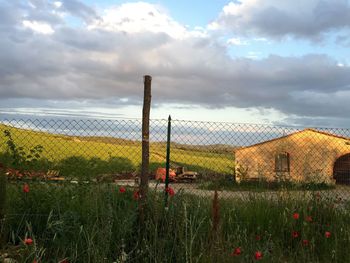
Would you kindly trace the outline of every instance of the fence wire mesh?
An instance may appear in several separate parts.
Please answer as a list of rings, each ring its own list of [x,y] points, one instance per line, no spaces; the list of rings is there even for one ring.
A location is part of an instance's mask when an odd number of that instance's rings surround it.
[[[301,190],[322,190],[347,196],[350,182],[350,129],[285,127],[268,125],[172,120],[170,167],[173,173],[172,184],[175,189],[199,195],[211,195],[211,190],[222,190],[221,196],[244,196],[257,189],[275,191],[282,189]],[[133,184],[135,179],[139,176],[141,163],[141,119],[94,120],[52,119],[41,118],[35,119],[23,118],[1,119],[0,130],[0,162],[8,168],[8,178],[66,180],[84,180]],[[150,187],[157,185],[156,179],[161,179],[158,168],[165,168],[166,152],[167,120],[150,120]]]
[[[232,257],[240,256],[236,249],[242,247],[243,253],[241,262],[252,262],[259,248],[268,262],[278,262],[285,259],[289,262],[347,262],[349,241],[350,167],[350,129],[284,127],[267,125],[171,120],[170,188],[164,189],[164,174],[168,120],[150,120],[150,175],[148,199],[150,220],[143,227],[146,238],[138,232],[138,179],[141,168],[141,131],[142,123],[140,119],[93,120],[89,119],[48,119],[44,117],[36,119],[26,118],[0,119],[0,245],[5,242],[13,250],[12,254],[6,252],[12,259],[22,255],[17,262],[48,262],[54,254],[58,262],[107,262],[187,262],[196,260],[200,262],[213,262],[212,258],[218,258],[217,262],[232,262]],[[164,209],[164,192],[169,196],[169,205]],[[31,251],[26,242],[36,242]],[[4,258],[0,249],[0,261]]]

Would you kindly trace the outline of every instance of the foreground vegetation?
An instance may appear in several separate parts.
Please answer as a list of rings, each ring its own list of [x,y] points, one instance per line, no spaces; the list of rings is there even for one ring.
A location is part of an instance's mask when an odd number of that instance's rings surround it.
[[[126,188],[111,184],[65,184],[32,182],[28,185],[23,182],[13,182],[8,184],[5,210],[4,225],[1,231],[1,237],[5,237],[5,245],[0,252],[21,262],[210,262],[348,262],[350,255],[350,224],[349,203],[340,199],[324,197],[316,192],[311,199],[300,201],[283,197],[271,200],[252,195],[248,200],[224,199],[208,199],[190,196],[180,192],[170,193],[169,209],[164,209],[164,194],[151,191],[147,205],[144,224],[140,224],[138,209],[138,196],[134,188]]]
[[[303,190],[311,191],[328,190],[335,189],[337,186],[325,183],[301,183],[289,181],[284,181],[280,182],[274,181],[268,181],[263,179],[252,181],[247,180],[239,182],[236,182],[232,176],[218,176],[218,178],[213,178],[210,180],[203,180],[199,185],[198,189],[209,190],[214,190],[237,191],[255,191],[259,192],[264,191],[277,191],[281,190],[296,191],[305,191]],[[344,188],[345,186],[341,186]]]

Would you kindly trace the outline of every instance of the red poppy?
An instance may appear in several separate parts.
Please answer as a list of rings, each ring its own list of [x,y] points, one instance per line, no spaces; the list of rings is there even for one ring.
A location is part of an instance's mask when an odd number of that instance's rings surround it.
[[[33,263],[37,263],[37,260],[35,259],[34,258]]]
[[[139,191],[135,191],[133,194],[133,196],[134,200],[138,200],[140,197]]]
[[[312,222],[313,221],[311,216],[307,216],[305,220],[308,222]]]
[[[301,241],[303,242],[301,243],[305,246],[308,246],[310,242],[308,241],[310,240],[305,239]]]
[[[327,231],[326,230],[325,235],[326,238],[330,238],[331,236],[331,232]]]
[[[293,216],[294,219],[297,220],[299,219],[299,213],[294,213]]]
[[[241,249],[242,248],[238,247],[236,248],[235,248],[233,252],[232,251],[231,256],[239,256],[241,253]]]
[[[25,193],[29,193],[30,189],[28,184],[26,182],[23,186],[23,192]]]
[[[261,260],[263,257],[263,255],[261,251],[256,251],[255,254],[255,259],[257,260]]]
[[[125,187],[120,187],[119,190],[120,193],[125,193],[126,191]]]
[[[320,199],[321,195],[318,191],[316,194],[316,198],[319,199]]]
[[[28,245],[32,245],[33,244],[33,240],[30,238],[25,238],[24,241],[25,244]]]
[[[298,238],[299,236],[299,232],[297,231],[293,231],[292,234],[293,239],[294,238]]]
[[[171,196],[174,196],[175,194],[174,189],[170,187],[168,187],[164,190]]]
[[[256,235],[255,238],[256,241],[260,241],[261,240],[261,236],[260,235]]]

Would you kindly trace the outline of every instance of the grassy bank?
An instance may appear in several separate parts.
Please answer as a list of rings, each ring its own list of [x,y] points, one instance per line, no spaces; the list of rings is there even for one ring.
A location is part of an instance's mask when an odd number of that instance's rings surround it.
[[[38,170],[45,170],[52,169],[59,170],[63,176],[72,177],[93,177],[99,174],[112,173],[131,172],[138,171],[141,163],[141,142],[108,137],[83,137],[69,136],[16,128],[0,124],[0,162],[5,163],[8,167],[12,167],[13,160],[7,154],[9,137],[4,135],[6,131],[11,134],[12,140],[17,149],[21,149],[18,153],[23,152],[24,157],[31,156],[26,161],[34,159],[34,155],[30,151],[36,151],[35,147],[40,146],[40,152],[34,152],[37,156],[30,166],[25,162],[21,165],[17,165],[14,167]],[[226,148],[220,151],[221,148],[208,146],[188,146],[173,144],[171,155],[172,165],[180,165],[204,174],[222,173],[220,174],[232,173],[233,161],[233,153],[229,152]],[[166,152],[165,143],[154,143],[150,143],[150,167],[153,172],[160,166],[165,167],[165,154]],[[213,148],[215,152],[209,151]]]
[[[315,194],[310,200],[300,201],[284,198],[273,201],[254,196],[245,202],[229,200],[220,200],[214,207],[214,217],[212,200],[176,193],[170,199],[169,209],[165,211],[163,195],[151,192],[146,215],[146,223],[141,232],[138,220],[138,205],[132,188],[128,188],[123,193],[117,185],[84,185],[31,183],[26,193],[22,182],[8,184],[4,228],[1,235],[6,236],[7,246],[2,249],[21,262],[31,262],[35,259],[40,262],[56,262],[66,259],[70,262],[124,262],[156,262],[254,262],[257,251],[262,253],[261,262],[347,262],[350,254],[346,248],[350,246],[350,231],[348,205],[342,201],[323,197]],[[33,239],[33,244],[25,244],[29,239]]]

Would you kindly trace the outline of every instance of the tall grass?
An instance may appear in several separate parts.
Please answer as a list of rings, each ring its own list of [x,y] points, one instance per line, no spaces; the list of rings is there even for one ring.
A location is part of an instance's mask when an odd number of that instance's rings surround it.
[[[37,182],[29,184],[30,190],[27,194],[23,192],[23,182],[8,184],[5,224],[2,234],[7,240],[7,251],[20,262],[32,262],[35,258],[41,262],[57,262],[66,258],[70,262],[253,262],[255,251],[261,251],[263,255],[262,262],[348,262],[350,253],[347,249],[350,244],[350,218],[347,202],[321,196],[316,193],[311,197],[303,200],[282,196],[272,199],[268,199],[252,194],[248,200],[227,199],[215,201],[216,216],[212,216],[213,206],[212,200],[177,192],[170,200],[169,209],[164,210],[164,196],[159,192],[151,191],[146,216],[146,223],[141,230],[139,226],[137,201],[133,198],[133,188],[128,188],[123,194],[117,185],[101,184],[45,184]],[[23,244],[24,238],[32,238],[35,242],[31,245]],[[232,255],[233,249],[241,247],[242,254]],[[292,236],[293,232],[298,232],[297,238]],[[299,215],[298,219],[293,218],[294,213]],[[330,238],[325,236],[326,231],[330,233]],[[215,239],[213,239],[213,229],[215,229]],[[308,244],[304,244],[302,240],[308,240]]]
[[[328,190],[335,189],[337,186],[325,183],[314,183],[296,182],[288,181],[282,182],[270,181],[263,179],[256,181],[246,181],[236,182],[231,175],[226,176],[222,176],[208,180],[202,180],[199,184],[199,188],[205,190],[214,190],[239,191],[239,192],[244,191],[278,191],[283,190],[294,191],[313,191]]]

